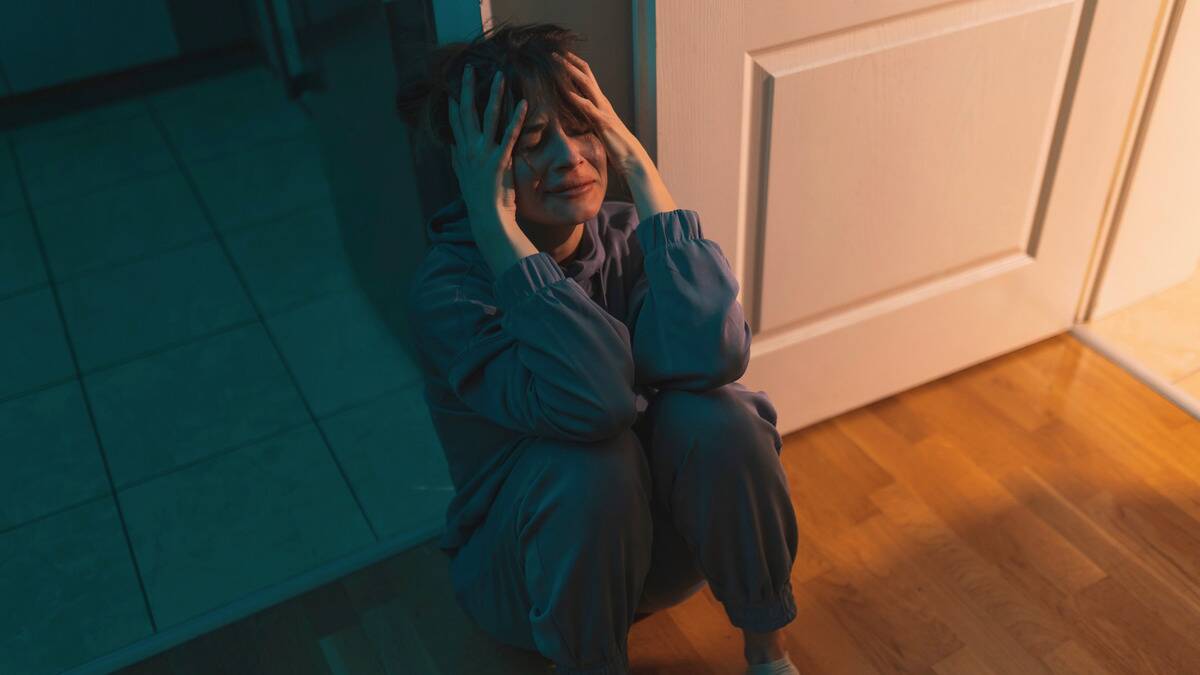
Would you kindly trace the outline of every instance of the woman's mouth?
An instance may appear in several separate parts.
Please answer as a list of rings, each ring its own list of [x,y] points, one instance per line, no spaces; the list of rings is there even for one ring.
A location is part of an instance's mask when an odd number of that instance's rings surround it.
[[[553,192],[547,193],[553,196],[568,198],[577,197],[586,194],[590,189],[594,183],[594,181],[592,181],[572,189],[558,192]]]

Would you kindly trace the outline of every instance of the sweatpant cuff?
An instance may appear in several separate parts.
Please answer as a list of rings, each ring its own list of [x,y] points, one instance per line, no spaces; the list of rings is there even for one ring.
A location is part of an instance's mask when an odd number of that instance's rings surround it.
[[[624,659],[617,662],[608,664],[602,666],[584,669],[580,669],[563,666],[556,666],[554,671],[560,675],[630,675],[629,665],[627,660]]]
[[[797,612],[790,579],[782,586],[779,597],[763,602],[738,605],[726,604],[726,610],[732,625],[741,629],[762,633],[774,631],[783,627],[796,618]]]

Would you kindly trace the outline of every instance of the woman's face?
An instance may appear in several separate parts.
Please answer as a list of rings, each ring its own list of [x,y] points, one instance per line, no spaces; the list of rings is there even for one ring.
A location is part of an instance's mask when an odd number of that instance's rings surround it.
[[[601,140],[586,127],[562,129],[555,111],[540,105],[527,113],[522,131],[515,144],[513,165],[517,212],[521,221],[547,226],[573,226],[590,218],[598,212],[605,197],[607,188],[606,152]],[[550,190],[566,184],[573,184],[582,181],[593,181],[581,195],[552,194]]]

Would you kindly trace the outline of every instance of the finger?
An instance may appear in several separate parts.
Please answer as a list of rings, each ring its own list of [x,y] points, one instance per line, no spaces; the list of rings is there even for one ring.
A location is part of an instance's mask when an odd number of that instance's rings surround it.
[[[480,129],[474,103],[474,77],[472,67],[466,66],[462,82],[462,89],[460,115],[460,123],[465,136],[465,140],[469,145],[480,135]]]
[[[568,51],[565,58],[568,61],[584,72],[590,77],[591,75],[590,65],[578,55]]]
[[[601,117],[600,110],[592,100],[576,92],[567,92],[572,101],[581,109],[588,120],[593,123],[600,123]]]
[[[513,171],[514,162],[511,156],[508,156],[508,158],[503,169],[501,180],[502,186],[510,191],[515,185],[515,181]]]
[[[597,100],[600,93],[599,85],[589,71],[585,73],[580,67],[571,62],[565,60],[560,56],[555,54],[556,58],[562,63],[567,73],[581,88],[588,97]]]
[[[488,104],[485,113],[484,125],[482,132],[484,137],[489,144],[493,142],[495,138],[500,99],[503,95],[503,73],[498,70],[493,79],[491,91]]]
[[[523,98],[518,105],[506,131],[504,142],[501,149],[502,157],[509,158],[508,161],[511,161],[512,148],[513,148],[524,120],[528,106],[527,101]]]

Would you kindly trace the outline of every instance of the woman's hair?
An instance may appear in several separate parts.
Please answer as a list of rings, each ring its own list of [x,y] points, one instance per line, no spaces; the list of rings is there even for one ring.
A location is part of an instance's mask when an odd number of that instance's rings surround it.
[[[590,119],[565,93],[579,90],[564,68],[552,58],[553,53],[564,54],[572,50],[575,44],[587,40],[575,32],[555,24],[545,23],[517,24],[501,22],[469,42],[458,42],[440,45],[422,56],[427,60],[414,79],[400,86],[396,99],[397,111],[406,125],[439,148],[448,149],[456,141],[449,125],[448,98],[459,100],[465,65],[472,65],[474,72],[474,100],[477,118],[482,128],[495,72],[499,70],[504,73],[503,96],[500,100],[495,142],[499,142],[509,121],[507,111],[523,98],[528,99],[528,111],[533,111],[539,102],[555,112],[564,128],[584,128],[599,132]]]

